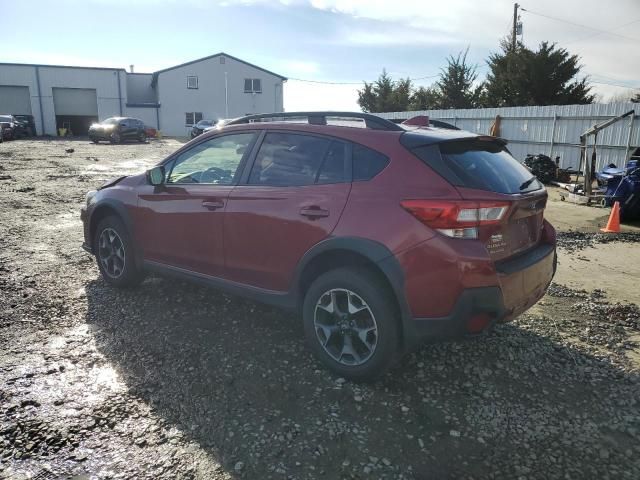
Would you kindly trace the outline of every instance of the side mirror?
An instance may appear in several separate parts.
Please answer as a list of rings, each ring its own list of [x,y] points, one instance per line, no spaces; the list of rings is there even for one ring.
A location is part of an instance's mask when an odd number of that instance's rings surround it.
[[[165,176],[165,170],[164,166],[157,166],[147,171],[147,178],[150,184],[154,186],[159,186],[164,184]]]

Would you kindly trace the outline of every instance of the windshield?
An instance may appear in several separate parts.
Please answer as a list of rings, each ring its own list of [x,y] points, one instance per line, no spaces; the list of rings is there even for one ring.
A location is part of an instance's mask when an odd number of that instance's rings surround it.
[[[213,122],[209,120],[202,120],[197,123],[198,128],[199,127],[213,126]]]
[[[115,125],[118,123],[118,119],[114,117],[113,118],[109,118],[101,122],[102,125]]]
[[[10,116],[5,115],[1,115],[0,118],[0,122],[12,122],[12,117]]]

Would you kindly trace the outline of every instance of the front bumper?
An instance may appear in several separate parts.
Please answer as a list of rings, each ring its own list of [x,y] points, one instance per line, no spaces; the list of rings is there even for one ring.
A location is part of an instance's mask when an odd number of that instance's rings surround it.
[[[93,251],[90,230],[90,225],[88,211],[86,207],[82,207],[80,211],[80,217],[83,224],[84,242],[83,240],[82,248],[89,253],[93,255]]]
[[[91,139],[94,139],[109,140],[114,130],[89,130],[88,135]]]

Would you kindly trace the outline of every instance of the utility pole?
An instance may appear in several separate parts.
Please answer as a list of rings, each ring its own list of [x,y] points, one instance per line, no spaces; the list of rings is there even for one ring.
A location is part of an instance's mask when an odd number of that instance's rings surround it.
[[[517,44],[517,34],[518,12],[518,8],[520,7],[518,3],[514,3],[513,23],[512,30],[512,51],[515,52]]]

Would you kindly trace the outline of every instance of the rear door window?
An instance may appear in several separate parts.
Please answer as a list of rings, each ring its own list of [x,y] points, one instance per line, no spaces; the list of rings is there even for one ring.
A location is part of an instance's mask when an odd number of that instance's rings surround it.
[[[353,181],[364,181],[369,180],[382,171],[389,164],[389,158],[383,154],[358,144],[353,144],[352,156],[353,166]]]
[[[306,185],[338,183],[345,181],[345,143],[337,140],[307,135],[287,133],[267,133],[258,152],[248,180],[249,184],[258,185],[281,186],[302,186]]]
[[[532,174],[529,170],[517,161],[501,143],[477,140],[468,140],[443,143],[439,145],[439,156],[437,150],[431,147],[418,147],[413,150],[415,154],[453,185],[508,194],[525,193],[541,189],[542,185]]]

